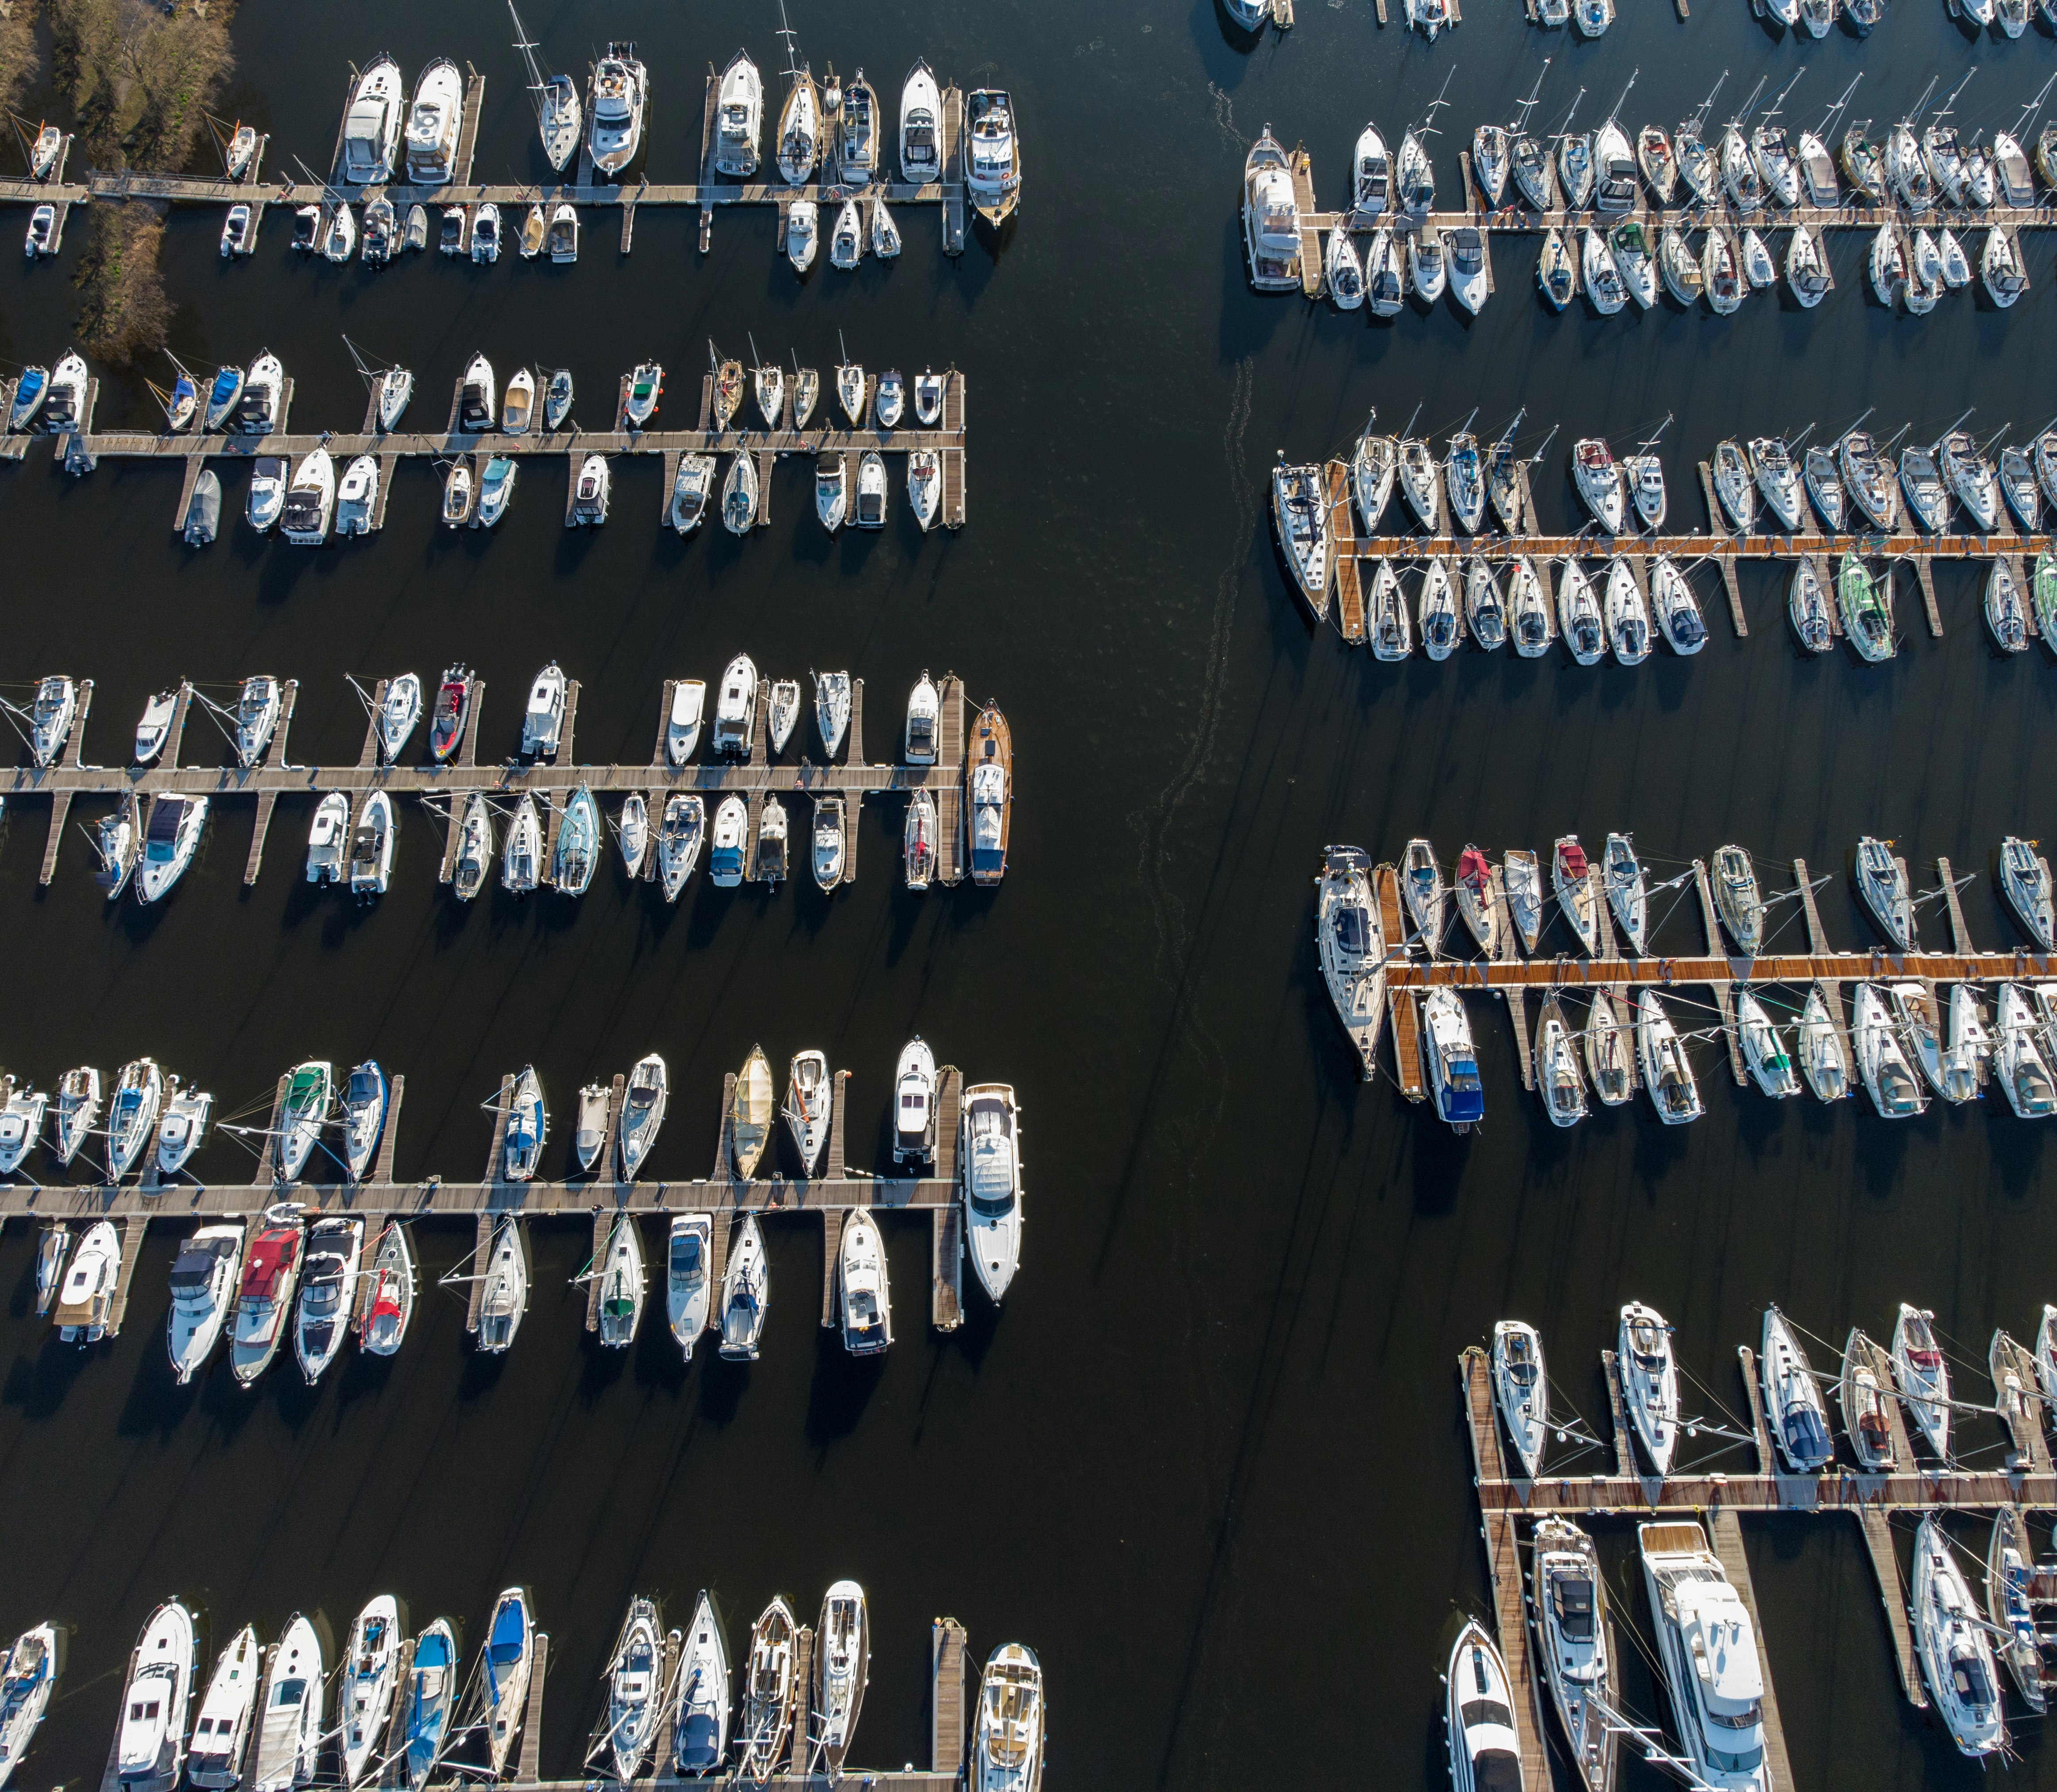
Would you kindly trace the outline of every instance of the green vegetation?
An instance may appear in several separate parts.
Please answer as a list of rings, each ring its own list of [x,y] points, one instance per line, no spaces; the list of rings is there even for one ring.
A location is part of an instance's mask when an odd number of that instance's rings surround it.
[[[131,201],[117,204],[98,201],[89,208],[91,234],[73,282],[83,295],[76,327],[87,353],[113,367],[125,367],[164,347],[172,309],[163,286],[157,264],[164,227],[160,209],[149,203]]]
[[[22,93],[37,73],[40,60],[36,49],[34,30],[38,0],[0,0],[0,109],[12,109],[18,102]]]

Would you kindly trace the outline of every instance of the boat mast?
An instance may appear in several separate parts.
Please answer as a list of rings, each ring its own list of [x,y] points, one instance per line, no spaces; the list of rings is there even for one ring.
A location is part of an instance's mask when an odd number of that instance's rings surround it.
[[[2032,116],[2038,113],[2054,86],[2057,86],[2057,75],[2053,75],[2034,97],[2024,105],[2013,133],[2018,145],[2030,141],[2033,134]]]
[[[1674,419],[1674,414],[1667,413],[1667,416],[1660,423],[1651,437],[1640,444],[1640,447],[1646,454],[1654,449],[1664,430]]]
[[[1525,417],[1525,406],[1517,411],[1492,446],[1496,450],[1509,442]]]
[[[1785,98],[1805,71],[1804,65],[1779,93],[1763,115],[1760,129],[1769,128],[1779,114]]]
[[[1626,101],[1639,74],[1639,65],[1632,73],[1622,95],[1604,122],[1610,123],[1617,123],[1620,109]]]
[[[1437,111],[1445,104],[1445,97],[1449,81],[1454,73],[1453,69],[1446,77],[1445,81],[1436,99],[1427,108],[1418,130],[1410,126],[1410,133],[1422,137],[1438,133],[1433,123]]]
[[[1519,103],[1516,118],[1509,127],[1510,134],[1519,134],[1524,130],[1529,113],[1539,103],[1540,89],[1552,58],[1546,57],[1535,85],[1528,97]]]
[[[1862,77],[1861,71],[1853,79],[1841,97],[1831,105],[1814,134],[1825,141],[1833,127],[1833,121],[1845,110]]]
[[[796,82],[802,77],[803,69],[797,60],[796,37],[787,14],[783,0],[780,0],[781,26],[778,34],[785,41],[788,57],[787,77]]]
[[[1911,127],[1914,117],[1918,115],[1927,98],[1940,79],[1940,76],[1932,76],[1930,81],[1924,88],[1922,94],[1900,122]]]
[[[1550,431],[1539,446],[1534,454],[1528,458],[1529,465],[1539,464],[1560,426],[1554,423]]]
[[[1739,113],[1730,121],[1731,126],[1739,127],[1750,115],[1757,97],[1766,83],[1769,77],[1762,77]]]
[[[1932,125],[1940,125],[1951,115],[1956,99],[1972,77],[1978,72],[1977,65],[1973,65],[1957,85],[1951,92],[1942,105],[1932,117]]]
[[[1690,127],[1692,134],[1697,137],[1703,135],[1705,122],[1710,113],[1720,87],[1726,81],[1729,70],[1725,69],[1699,107],[1687,121]]]
[[[1552,134],[1549,141],[1552,142],[1560,141],[1568,136],[1572,119],[1587,89],[1582,86],[1575,98],[1560,129]]]
[[[517,34],[516,47],[523,56],[529,78],[529,89],[533,97],[540,125],[545,119],[545,105],[544,96],[548,82],[535,52],[538,46],[529,38],[512,1],[509,0],[510,14]]]

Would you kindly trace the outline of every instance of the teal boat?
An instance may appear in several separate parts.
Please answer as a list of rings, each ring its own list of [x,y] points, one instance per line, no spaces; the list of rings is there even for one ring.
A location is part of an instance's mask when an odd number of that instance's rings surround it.
[[[1836,580],[1838,606],[1845,632],[1862,658],[1875,663],[1892,658],[1896,652],[1891,609],[1889,574],[1884,581],[1874,576],[1856,555],[1846,553],[1839,564]]]

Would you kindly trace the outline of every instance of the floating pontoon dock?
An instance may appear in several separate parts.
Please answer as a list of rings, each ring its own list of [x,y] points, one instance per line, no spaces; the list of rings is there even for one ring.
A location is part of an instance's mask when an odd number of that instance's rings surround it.
[[[282,684],[280,718],[262,760],[255,767],[180,767],[177,760],[196,692],[182,682],[164,750],[149,768],[91,767],[82,763],[82,740],[93,684],[81,680],[71,734],[51,769],[22,767],[0,777],[0,795],[11,803],[47,794],[53,807],[39,882],[51,881],[72,802],[77,798],[138,799],[146,831],[149,803],[161,795],[255,799],[256,817],[244,882],[255,882],[271,818],[280,797],[375,790],[462,803],[474,791],[505,799],[565,797],[583,786],[594,794],[643,792],[654,832],[668,795],[680,791],[715,798],[735,791],[755,798],[746,866],[751,866],[765,800],[835,795],[845,799],[843,881],[855,880],[862,803],[866,794],[931,792],[937,811],[937,881],[953,886],[965,877],[965,697],[962,680],[949,672],[940,680],[936,763],[923,765],[869,764],[863,757],[863,680],[854,678],[842,765],[806,763],[801,756],[813,720],[803,713],[785,755],[772,755],[767,735],[768,704],[760,692],[749,750],[742,761],[706,760],[673,767],[666,756],[666,731],[676,680],[665,684],[652,759],[644,764],[581,765],[572,763],[579,683],[569,680],[556,761],[478,764],[476,752],[486,681],[474,680],[463,740],[449,763],[379,764],[376,717],[387,687],[382,680],[374,692],[363,748],[354,766],[296,767],[285,759],[298,681]],[[564,805],[549,803],[543,858],[553,854]],[[451,827],[442,861],[442,881],[451,877],[458,835]],[[655,879],[658,858],[652,838],[643,875]]]
[[[1331,537],[1331,614],[1345,640],[1356,645],[1367,640],[1368,563],[1389,560],[1397,573],[1437,559],[1453,562],[1477,556],[1496,568],[1525,556],[1534,564],[1556,630],[1560,561],[1604,561],[1617,555],[1625,558],[1647,610],[1650,607],[1649,561],[1667,555],[1687,573],[1699,561],[1711,562],[1721,575],[1734,635],[1749,636],[1738,569],[1746,560],[1788,565],[1804,559],[1813,561],[1837,640],[1845,635],[1833,578],[1833,565],[1847,553],[1871,564],[1907,562],[1914,570],[1930,635],[1940,638],[1944,628],[1932,579],[1933,561],[2007,560],[2023,598],[2028,635],[2040,638],[2027,569],[2057,537],[2020,533],[2003,504],[1996,529],[1984,535],[1954,531],[1928,536],[1913,529],[1896,479],[1891,494],[1896,529],[1891,533],[1823,533],[1809,507],[1807,529],[1793,533],[1735,533],[1715,496],[1710,465],[1702,461],[1696,470],[1710,526],[1700,533],[1604,535],[1596,523],[1571,535],[1541,534],[1527,462],[1522,466],[1519,532],[1487,529],[1472,536],[1454,529],[1444,466],[1437,465],[1438,532],[1368,536],[1359,534],[1347,462],[1331,459],[1322,468]],[[1397,490],[1389,501],[1388,517],[1405,505]],[[1468,635],[1459,602],[1459,639]]]
[[[113,1218],[122,1227],[121,1278],[107,1331],[118,1334],[143,1234],[153,1218],[179,1223],[243,1218],[254,1233],[268,1207],[281,1202],[297,1204],[308,1219],[347,1215],[375,1220],[473,1219],[482,1254],[500,1216],[590,1223],[596,1259],[617,1214],[667,1219],[701,1212],[714,1223],[711,1282],[719,1284],[725,1268],[731,1227],[743,1216],[819,1215],[824,1228],[821,1324],[835,1324],[834,1295],[842,1227],[851,1211],[926,1213],[931,1229],[931,1321],[941,1330],[961,1324],[962,1224],[957,1153],[963,1080],[953,1065],[937,1072],[936,1150],[930,1176],[885,1178],[850,1168],[845,1160],[847,1070],[834,1072],[830,1132],[818,1177],[735,1176],[730,1117],[736,1076],[725,1076],[712,1169],[704,1179],[620,1182],[612,1172],[627,1078],[617,1075],[611,1086],[605,1134],[596,1172],[570,1180],[506,1180],[504,1144],[517,1079],[504,1076],[493,1110],[491,1140],[483,1176],[475,1183],[394,1181],[393,1166],[406,1078],[392,1078],[383,1129],[365,1181],[286,1183],[277,1177],[275,1143],[291,1077],[279,1077],[255,1179],[248,1183],[198,1184],[188,1179],[160,1182],[152,1149],[141,1172],[121,1183],[0,1183],[0,1221],[14,1217],[77,1224]],[[475,1329],[479,1283],[474,1280],[467,1330]],[[361,1296],[370,1298],[371,1278],[360,1278]],[[323,1153],[310,1162],[334,1164]]]
[[[2013,1441],[2001,1469],[1979,1473],[1916,1460],[1888,1366],[1882,1375],[1898,1473],[1869,1475],[1841,1462],[1817,1475],[1791,1475],[1781,1471],[1763,1412],[1754,1353],[1746,1346],[1737,1353],[1750,1405],[1754,1472],[1658,1476],[1638,1473],[1614,1352],[1602,1354],[1611,1412],[1615,1472],[1520,1478],[1501,1445],[1486,1350],[1473,1345],[1458,1358],[1500,1647],[1509,1668],[1521,1754],[1532,1785],[1549,1785],[1543,1746],[1544,1693],[1529,1625],[1523,1521],[1552,1513],[1583,1517],[1705,1520],[1712,1546],[1751,1615],[1765,1687],[1763,1717],[1772,1792],[1793,1792],[1794,1787],[1738,1514],[1849,1512],[1858,1520],[1876,1577],[1903,1690],[1914,1705],[1925,1706],[1889,1516],[1958,1511],[2010,1515],[2025,1561],[2035,1561],[2024,1517],[2027,1509],[2057,1508],[2057,1481],[2043,1429],[2050,1417],[2032,1372],[2023,1384],[2023,1413],[2010,1425]]]
[[[268,205],[363,204],[382,195],[402,217],[415,203],[434,211],[461,205],[466,212],[466,247],[475,208],[489,200],[502,209],[562,203],[619,213],[620,253],[631,251],[636,213],[648,206],[699,208],[699,248],[708,250],[715,211],[723,205],[776,205],[779,217],[775,252],[783,258],[787,209],[796,200],[836,206],[853,199],[864,212],[868,243],[872,204],[938,206],[944,253],[962,252],[969,208],[964,171],[967,147],[962,93],[954,85],[942,89],[941,179],[924,184],[876,180],[861,188],[825,181],[791,187],[776,179],[744,182],[720,176],[714,166],[719,76],[706,76],[698,180],[687,184],[599,180],[583,141],[573,179],[522,183],[474,184],[470,178],[486,77],[468,69],[454,181],[440,186],[414,186],[403,179],[372,187],[341,181],[342,125],[330,161],[331,179],[322,184],[254,178],[264,142],[245,178],[238,181],[133,172],[88,171],[81,180],[0,179],[0,204],[54,204],[61,225],[68,207],[97,200],[141,200],[200,205],[249,204],[252,212],[252,240]],[[879,133],[880,167],[897,158],[897,133]],[[353,66],[343,95],[345,117],[359,75]],[[775,175],[775,157],[765,157],[768,169]]]

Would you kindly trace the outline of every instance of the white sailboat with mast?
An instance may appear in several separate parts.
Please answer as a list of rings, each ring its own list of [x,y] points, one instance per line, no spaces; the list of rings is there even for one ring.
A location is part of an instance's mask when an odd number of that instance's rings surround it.
[[[539,133],[545,156],[553,170],[563,171],[577,149],[582,133],[582,105],[575,82],[568,73],[546,73],[535,54],[537,46],[529,37],[510,0],[509,10],[517,34],[516,47],[523,56],[537,117]]]

